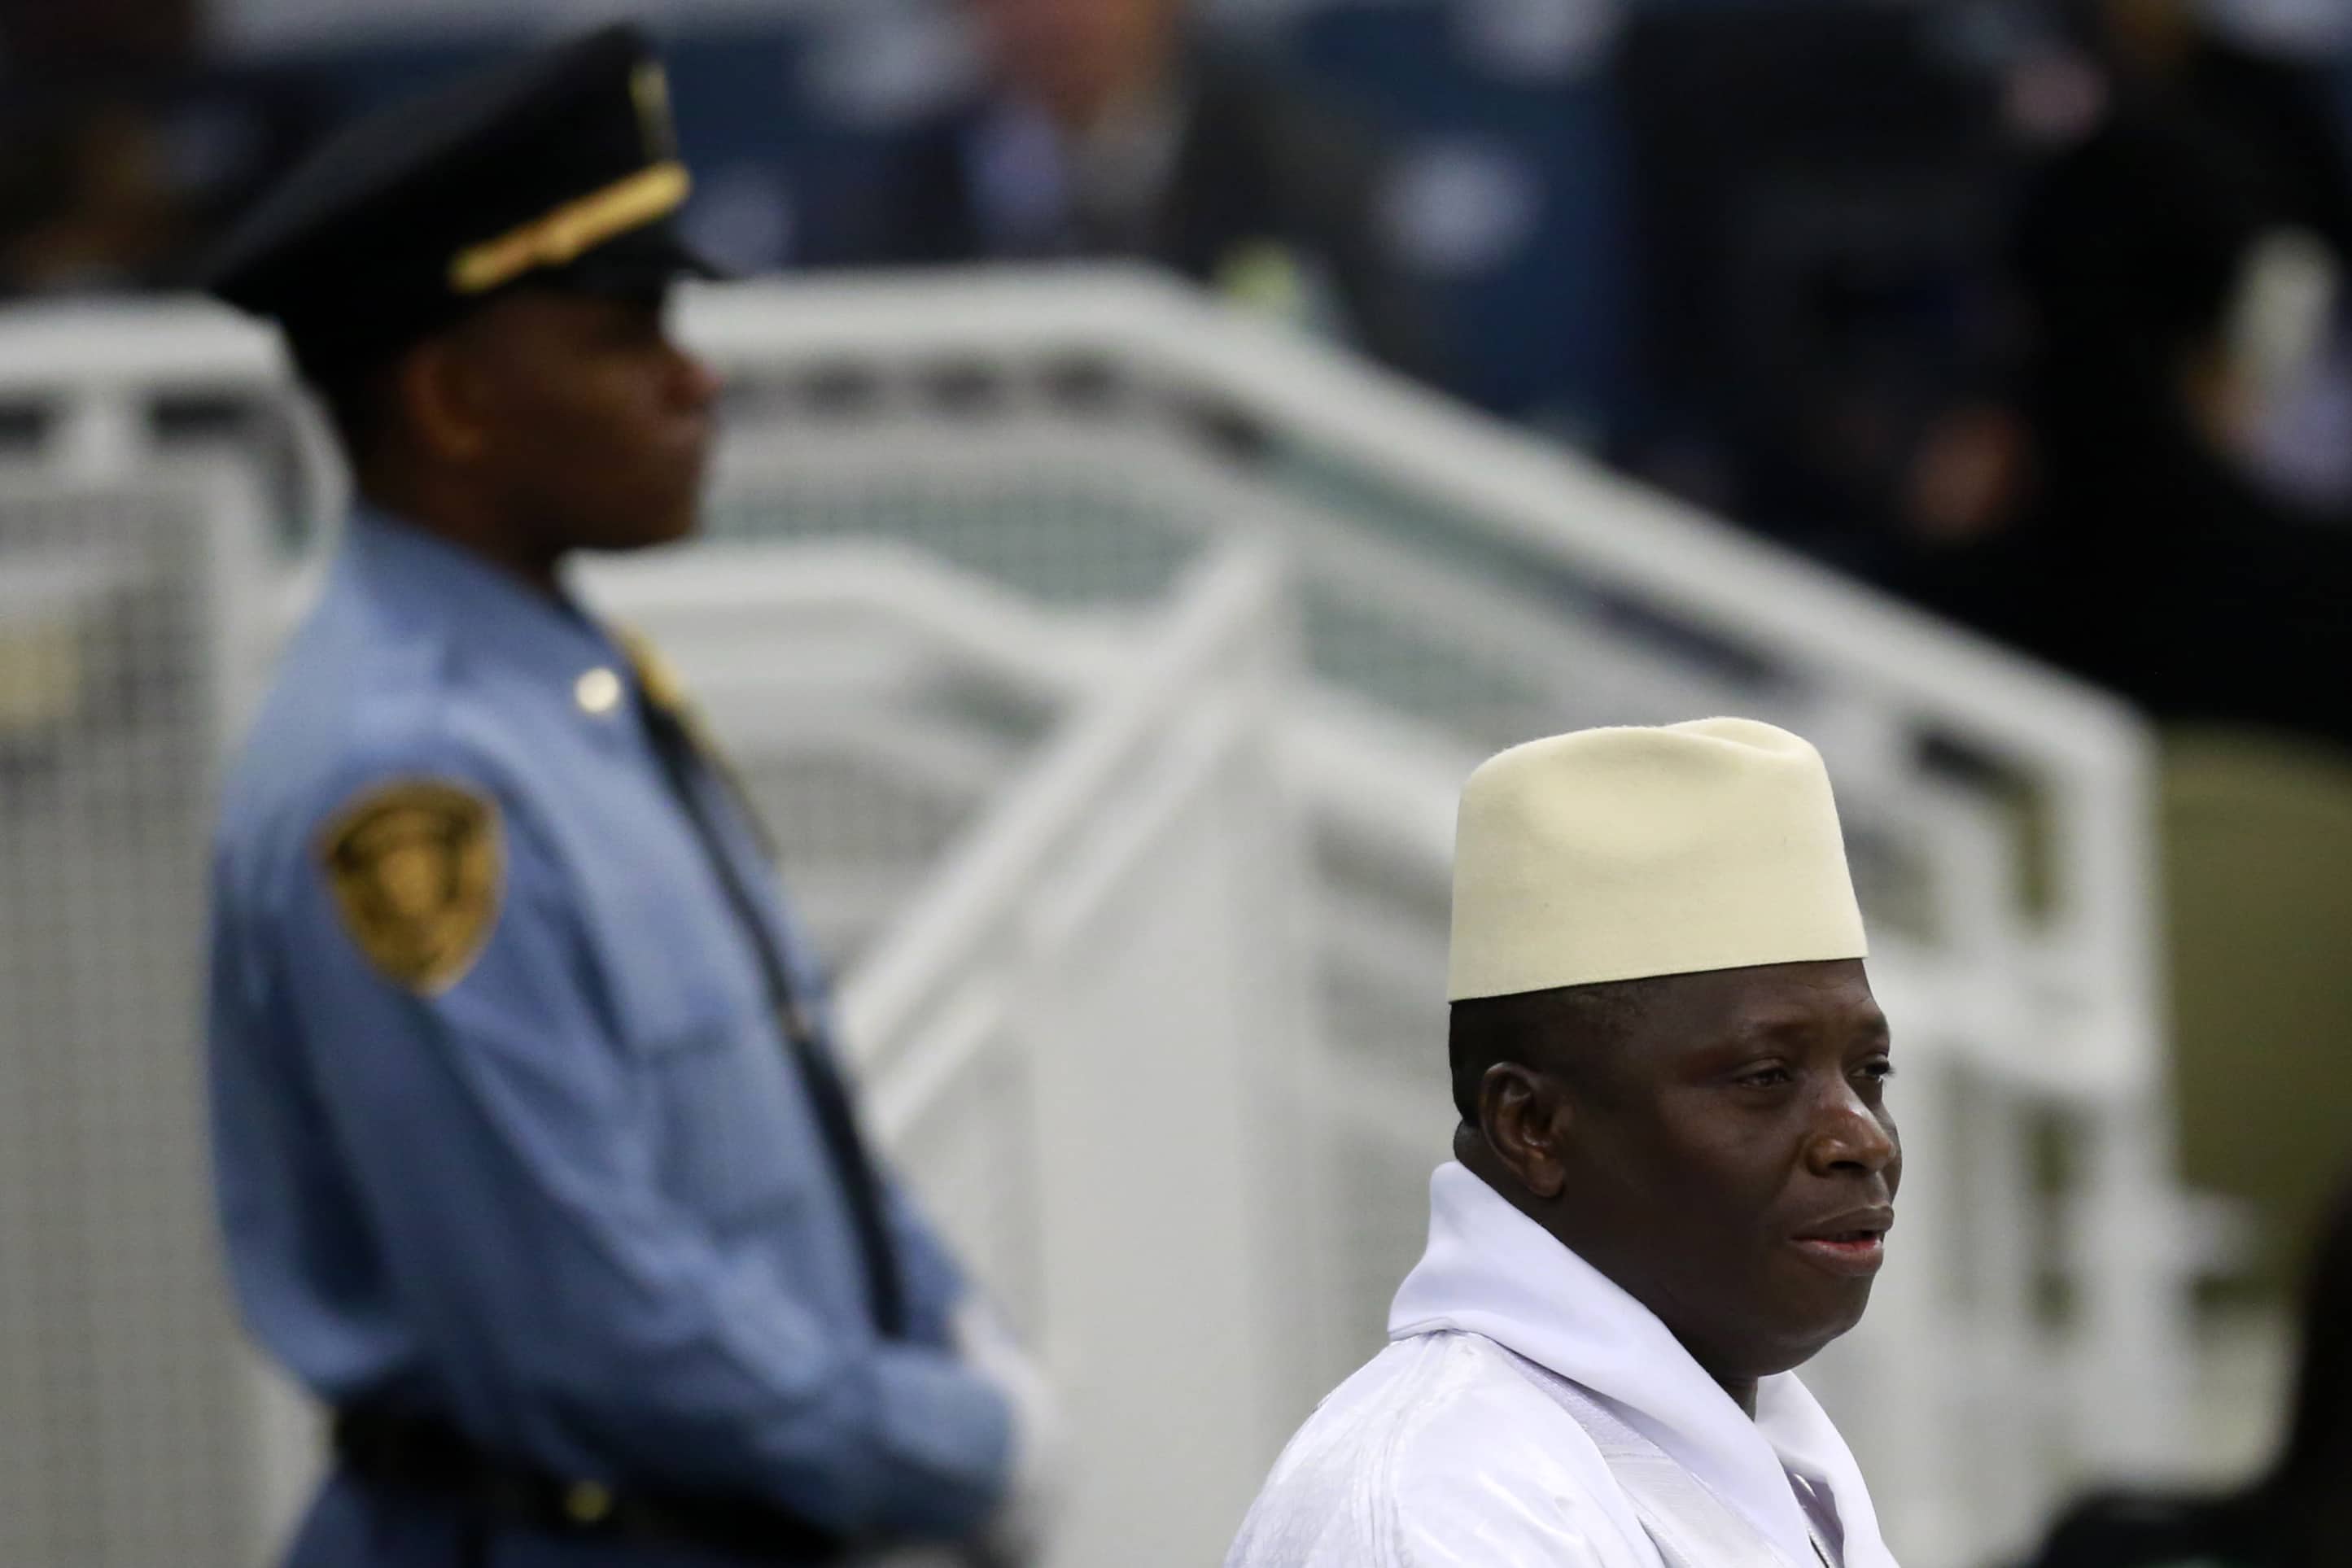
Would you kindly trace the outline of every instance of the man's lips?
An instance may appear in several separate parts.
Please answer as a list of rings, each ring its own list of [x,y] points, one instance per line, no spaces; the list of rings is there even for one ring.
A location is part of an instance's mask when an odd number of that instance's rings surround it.
[[[1874,1275],[1884,1263],[1885,1234],[1894,1222],[1892,1209],[1882,1207],[1851,1211],[1817,1223],[1791,1239],[1794,1248],[1810,1261],[1830,1272],[1851,1276]]]

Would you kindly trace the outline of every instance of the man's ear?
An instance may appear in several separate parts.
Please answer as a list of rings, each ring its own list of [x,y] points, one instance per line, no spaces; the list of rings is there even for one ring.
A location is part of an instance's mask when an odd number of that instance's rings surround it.
[[[1568,1183],[1565,1152],[1571,1113],[1569,1096],[1556,1080],[1522,1064],[1503,1061],[1488,1069],[1480,1082],[1477,1103],[1479,1133],[1496,1159],[1531,1197],[1547,1201],[1559,1197]]]
[[[490,441],[492,422],[488,416],[482,382],[461,340],[446,333],[417,345],[405,354],[394,371],[394,393],[416,442],[426,455],[446,463],[465,464],[478,458]]]

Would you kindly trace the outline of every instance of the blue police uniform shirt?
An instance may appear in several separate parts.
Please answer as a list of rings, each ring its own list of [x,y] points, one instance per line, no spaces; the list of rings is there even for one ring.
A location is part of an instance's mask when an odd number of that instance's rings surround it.
[[[1002,1395],[952,1355],[948,1322],[963,1286],[948,1254],[893,1183],[885,1194],[910,1327],[901,1341],[877,1335],[853,1219],[763,986],[761,967],[702,843],[667,784],[633,701],[583,702],[583,674],[631,668],[608,634],[579,611],[393,518],[355,517],[318,607],[296,639],[228,788],[215,852],[209,1045],[218,1193],[233,1277],[250,1329],[320,1399],[447,1419],[486,1449],[571,1479],[760,1499],[856,1539],[954,1539],[976,1528],[1007,1485],[1011,1417]],[[446,988],[411,988],[369,962],[340,914],[320,843],[353,800],[404,780],[453,784],[496,807],[503,865],[499,912],[470,966]],[[712,789],[717,818],[807,997],[817,985],[749,824]]]

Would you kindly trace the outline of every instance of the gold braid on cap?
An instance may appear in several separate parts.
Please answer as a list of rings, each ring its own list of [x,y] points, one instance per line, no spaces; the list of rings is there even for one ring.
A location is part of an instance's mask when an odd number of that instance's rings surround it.
[[[669,161],[656,163],[589,194],[566,203],[502,235],[465,249],[451,261],[449,285],[457,295],[474,295],[495,289],[536,268],[564,267],[594,246],[669,214],[684,204],[691,189],[691,177],[682,162]]]

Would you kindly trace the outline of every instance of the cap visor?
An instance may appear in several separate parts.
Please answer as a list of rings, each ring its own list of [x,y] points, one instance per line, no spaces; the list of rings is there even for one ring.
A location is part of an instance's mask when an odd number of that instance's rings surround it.
[[[683,277],[723,282],[732,276],[690,247],[664,223],[632,232],[588,252],[562,268],[536,275],[532,281],[590,292],[634,293],[659,289]]]

